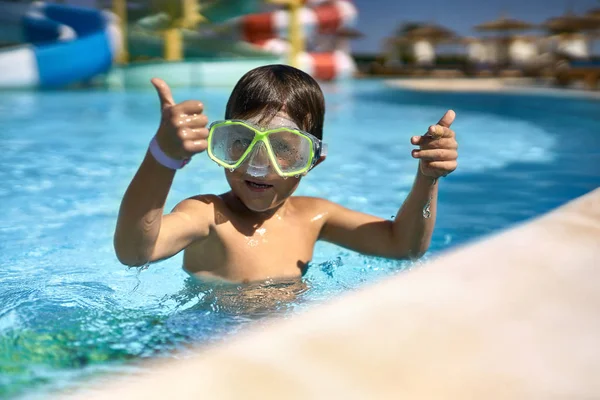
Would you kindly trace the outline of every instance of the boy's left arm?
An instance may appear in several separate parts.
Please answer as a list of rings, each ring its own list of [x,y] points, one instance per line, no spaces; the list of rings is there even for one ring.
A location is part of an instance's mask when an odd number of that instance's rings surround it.
[[[450,109],[436,125],[431,126],[425,135],[412,137],[411,143],[420,147],[412,151],[412,156],[420,160],[419,167],[412,189],[393,221],[354,211],[333,203],[326,203],[326,220],[321,230],[320,239],[366,254],[399,259],[421,257],[428,249],[435,224],[438,186],[438,178],[447,175],[457,168],[457,143],[454,132],[450,128],[456,114]]]

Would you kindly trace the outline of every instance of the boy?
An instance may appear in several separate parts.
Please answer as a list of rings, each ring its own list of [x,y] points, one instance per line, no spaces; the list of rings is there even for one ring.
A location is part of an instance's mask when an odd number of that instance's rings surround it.
[[[237,282],[292,278],[303,275],[312,257],[316,240],[324,240],[364,254],[398,259],[418,257],[425,253],[429,245],[435,221],[438,178],[456,169],[457,145],[454,132],[449,128],[456,115],[449,110],[436,125],[431,126],[425,135],[411,138],[411,144],[420,146],[411,153],[420,160],[417,175],[411,192],[392,221],[350,210],[323,199],[292,196],[303,175],[326,159],[326,146],[321,142],[325,108],[323,95],[317,82],[304,72],[286,65],[269,65],[252,70],[242,77],[233,90],[226,107],[225,120],[209,125],[201,103],[192,100],[176,104],[166,83],[156,78],[152,80],[161,101],[162,116],[159,128],[139,169],[125,193],[119,213],[114,244],[118,259],[126,265],[137,266],[171,257],[184,249],[183,267],[188,273],[200,277],[214,277]],[[199,195],[183,200],[168,215],[163,215],[163,208],[176,171],[187,163],[192,156],[207,150],[212,160],[223,166],[231,191],[220,195]]]

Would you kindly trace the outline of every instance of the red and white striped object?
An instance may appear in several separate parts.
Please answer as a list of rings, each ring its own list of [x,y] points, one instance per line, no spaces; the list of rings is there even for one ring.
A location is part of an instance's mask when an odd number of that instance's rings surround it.
[[[338,51],[323,53],[300,53],[299,68],[317,79],[324,80],[328,80],[350,78],[356,70],[356,65],[351,55],[345,52]]]
[[[289,17],[289,12],[285,10],[278,10],[273,12],[247,15],[231,22],[232,26],[237,27],[241,38],[265,50],[281,56],[287,55],[291,49],[288,41]],[[318,35],[333,35],[340,29],[355,25],[357,14],[355,6],[349,0],[304,0],[305,7],[300,10],[300,22],[305,38],[309,41]],[[336,50],[331,52],[304,52],[299,55],[299,68],[320,80],[330,80],[349,77],[356,71],[356,66],[352,57],[346,51]]]
[[[305,52],[300,54],[299,59],[299,68],[319,79],[324,80],[330,80],[338,78],[342,78],[351,77],[356,70],[356,66],[352,57],[347,53],[343,51],[336,51],[332,52]],[[290,46],[288,41],[281,39],[270,39],[254,44],[267,51],[282,56],[289,54]]]
[[[333,33],[341,28],[353,26],[355,24],[357,13],[356,9],[351,2],[339,0],[335,1],[327,1],[311,0],[310,4],[317,3],[311,7],[303,7],[300,12],[300,24],[303,29],[304,37],[310,37],[315,33]],[[251,14],[237,19],[240,28],[240,32],[242,39],[254,43],[273,38],[287,38],[288,34],[289,20],[289,13],[285,10],[279,10],[272,12],[255,14]]]

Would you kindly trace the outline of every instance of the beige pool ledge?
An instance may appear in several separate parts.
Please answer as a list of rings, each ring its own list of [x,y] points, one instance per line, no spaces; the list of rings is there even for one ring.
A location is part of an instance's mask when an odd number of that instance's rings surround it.
[[[69,398],[102,399],[238,399],[242,398],[315,399],[581,399],[600,398],[600,188],[542,217],[442,255],[422,266],[387,280],[341,296],[336,300],[285,320],[278,320],[247,330],[222,345],[206,349],[187,359],[158,362],[146,373],[89,385],[96,389],[88,393],[71,393]]]
[[[452,92],[475,93],[502,93],[525,94],[537,94],[546,96],[567,97],[578,97],[590,99],[600,100],[600,91],[587,90],[578,88],[559,88],[555,86],[552,80],[542,80],[531,78],[408,78],[401,79],[390,79],[385,82],[388,86],[407,90],[427,92]]]

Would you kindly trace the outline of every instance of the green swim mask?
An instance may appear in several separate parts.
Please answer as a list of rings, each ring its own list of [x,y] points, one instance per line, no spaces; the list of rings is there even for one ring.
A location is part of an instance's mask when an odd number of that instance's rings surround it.
[[[274,120],[281,122],[275,128],[272,120],[269,128],[260,128],[250,122],[241,120],[226,120],[213,122],[209,128],[207,155],[216,163],[226,168],[233,170],[239,167],[248,159],[248,174],[255,176],[266,176],[270,164],[279,176],[285,177],[296,176],[306,173],[314,166],[321,156],[326,155],[327,146],[314,136],[293,126],[293,122],[285,118],[275,116]]]

